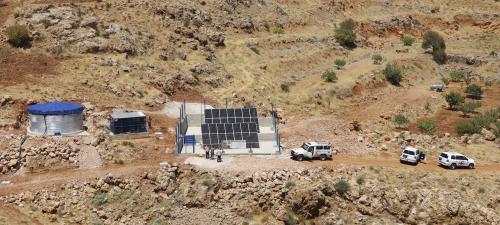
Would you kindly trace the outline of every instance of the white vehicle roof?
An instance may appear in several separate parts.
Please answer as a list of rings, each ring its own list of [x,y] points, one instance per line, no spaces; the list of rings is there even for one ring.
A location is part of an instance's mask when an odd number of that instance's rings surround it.
[[[417,148],[408,146],[407,148],[406,146],[404,150],[415,151],[419,150]]]
[[[309,145],[310,146],[314,146],[323,145],[321,146],[326,145],[332,145],[328,142],[321,142],[316,141],[312,142],[306,142],[305,144]]]
[[[441,152],[449,155],[458,155],[465,156],[465,155],[460,153],[454,152]]]

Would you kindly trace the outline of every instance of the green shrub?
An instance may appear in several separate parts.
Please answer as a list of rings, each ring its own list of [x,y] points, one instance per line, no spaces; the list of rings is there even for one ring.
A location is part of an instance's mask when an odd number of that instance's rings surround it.
[[[412,36],[408,35],[404,35],[401,39],[404,45],[406,46],[410,46],[414,43],[416,39]]]
[[[500,122],[496,122],[495,124],[496,128],[493,132],[496,137],[496,138],[500,138]]]
[[[446,54],[444,49],[436,49],[438,50],[434,50],[432,54],[433,54],[433,58],[436,63],[441,64],[445,64],[447,61],[447,54]]]
[[[474,125],[476,124],[469,122],[459,122],[456,127],[456,132],[460,135],[469,134],[480,133],[481,129],[480,127]]]
[[[273,33],[276,34],[284,34],[285,32],[286,31],[282,28],[278,27],[274,29],[273,28]]]
[[[285,184],[285,188],[288,189],[292,188],[292,187],[296,186],[295,182],[291,180],[287,181]]]
[[[31,39],[29,35],[29,32],[26,26],[20,25],[12,25],[14,26],[7,27],[6,32],[5,30],[8,40],[8,41],[12,46],[20,48],[30,47],[31,43],[30,44]]]
[[[451,80],[454,82],[458,82],[463,80],[465,76],[463,72],[459,71],[454,71],[450,73]]]
[[[298,217],[292,209],[287,208],[286,210],[287,212],[287,220],[285,222],[286,225],[294,225],[299,224],[299,219]]]
[[[436,123],[434,121],[426,120],[424,121],[422,121],[417,124],[417,128],[423,133],[434,133],[436,130]]]
[[[481,103],[477,101],[472,101],[474,102],[468,102],[460,106],[459,109],[464,115],[465,116],[466,116],[470,113],[476,112],[474,111],[481,106]]]
[[[337,77],[335,72],[330,71],[326,71],[322,74],[322,78],[327,82],[336,82],[338,78]]]
[[[447,56],[445,52],[446,46],[444,40],[437,32],[433,31],[429,31],[427,32],[426,32],[423,39],[422,48],[426,49],[431,48],[432,48],[433,59],[439,64],[445,64],[447,60]]]
[[[445,95],[445,99],[449,106],[449,109],[453,109],[457,106],[463,103],[464,101],[464,97],[459,94],[460,93],[454,92],[453,91],[448,94]]]
[[[356,183],[359,185],[363,185],[365,183],[365,179],[364,176],[358,176],[356,179]]]
[[[475,84],[471,84],[466,87],[465,92],[472,98],[476,99],[480,99],[482,96],[483,92],[482,88]]]
[[[373,63],[378,65],[381,64],[381,63],[383,59],[383,57],[379,54],[374,54],[372,57]]]
[[[444,39],[436,32],[434,31],[427,31],[424,35],[423,39],[422,48],[426,49],[430,48],[437,49],[445,49],[446,47]]]
[[[409,123],[409,122],[408,118],[401,114],[399,114],[394,117],[394,123],[399,127],[405,124]]]
[[[212,188],[215,184],[215,183],[212,179],[208,178],[206,179],[202,182],[202,185],[208,187],[208,188]]]
[[[482,194],[486,192],[486,189],[482,187],[481,186],[478,190],[479,193]]]
[[[282,83],[280,86],[281,90],[284,92],[289,92],[289,84],[287,83]]]
[[[343,180],[340,180],[334,184],[334,188],[336,192],[340,194],[344,194],[350,190],[350,185],[347,181]]]
[[[353,31],[356,25],[353,19],[348,19],[340,23],[339,28],[338,26],[335,30],[335,37],[340,44],[347,47],[351,48],[356,47],[355,42],[356,37],[356,33]]]
[[[457,124],[456,128],[456,132],[460,135],[469,134],[480,133],[483,128],[485,128],[489,127],[491,123],[495,123],[497,119],[500,119],[500,107],[497,108],[481,114],[476,115],[472,120],[468,121],[464,121]]]
[[[99,192],[92,198],[92,202],[91,202],[93,206],[98,207],[103,205],[107,203],[108,202],[107,193],[103,192]]]
[[[493,84],[493,80],[489,80],[485,81],[485,86],[491,87]]]
[[[336,59],[335,62],[335,64],[337,67],[339,69],[346,65],[346,61],[343,59]]]
[[[383,71],[384,76],[385,75],[386,80],[387,80],[392,84],[398,86],[402,80],[403,77],[401,69],[397,64],[389,63],[389,65],[388,63]]]

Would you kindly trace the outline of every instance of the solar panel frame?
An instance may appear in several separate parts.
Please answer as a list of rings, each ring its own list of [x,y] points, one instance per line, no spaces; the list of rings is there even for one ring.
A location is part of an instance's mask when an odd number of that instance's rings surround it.
[[[202,140],[204,144],[211,144],[211,145],[223,143],[225,141],[245,140],[247,143],[247,148],[258,148],[259,142],[258,133],[260,132],[259,128],[258,117],[256,108],[238,108],[234,109],[205,109],[205,124],[202,124],[201,128],[202,132]]]

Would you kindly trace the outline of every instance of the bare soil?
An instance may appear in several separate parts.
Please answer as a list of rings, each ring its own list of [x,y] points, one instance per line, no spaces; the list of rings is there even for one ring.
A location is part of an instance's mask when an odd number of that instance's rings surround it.
[[[57,69],[58,61],[50,56],[39,54],[34,54],[27,51],[17,50],[6,47],[0,50],[0,85],[6,87],[4,86],[27,84],[34,83],[38,80],[57,75]]]

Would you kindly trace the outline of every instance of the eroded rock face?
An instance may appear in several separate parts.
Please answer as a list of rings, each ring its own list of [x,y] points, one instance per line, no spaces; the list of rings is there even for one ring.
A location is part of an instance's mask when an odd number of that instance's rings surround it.
[[[348,224],[359,223],[373,223],[379,221],[398,221],[411,224],[422,223],[444,223],[451,220],[461,223],[478,224],[498,224],[500,220],[494,209],[498,206],[500,197],[492,191],[492,201],[481,201],[481,197],[474,193],[461,194],[459,190],[448,190],[439,183],[450,178],[433,175],[421,174],[418,182],[400,178],[391,181],[390,177],[399,172],[386,169],[381,179],[367,177],[366,183],[360,185],[354,182],[356,176],[367,173],[366,169],[354,168],[342,168],[335,170],[327,170],[322,168],[261,171],[248,174],[230,174],[198,170],[190,166],[164,163],[159,170],[150,171],[138,176],[120,177],[108,174],[100,178],[84,182],[72,182],[61,187],[34,191],[0,197],[0,201],[14,205],[21,205],[34,208],[51,218],[53,214],[62,214],[66,216],[54,218],[61,222],[80,223],[87,224],[93,218],[99,218],[102,222],[111,224],[130,223],[145,224],[160,218],[176,224],[188,223],[197,224],[208,220],[219,223],[243,223],[245,217],[271,211],[270,219],[277,223],[288,221],[295,218],[322,224],[332,221],[343,221]],[[334,184],[340,180],[345,180],[351,187],[345,192],[338,192]],[[223,211],[225,215],[213,216]],[[476,179],[470,176],[471,183]]]
[[[80,53],[88,53],[109,52],[126,53],[130,55],[142,55],[149,52],[154,40],[152,36],[146,33],[134,32],[118,23],[105,21],[100,18],[90,9],[73,5],[64,5],[60,6],[48,5],[34,5],[25,8],[19,13],[23,16],[18,18],[19,22],[28,24],[34,37],[42,35],[47,38],[47,48],[51,50],[55,46],[69,45],[76,51]]]

